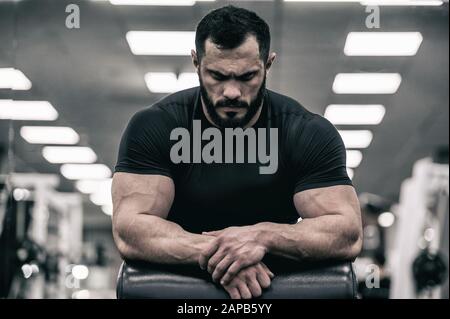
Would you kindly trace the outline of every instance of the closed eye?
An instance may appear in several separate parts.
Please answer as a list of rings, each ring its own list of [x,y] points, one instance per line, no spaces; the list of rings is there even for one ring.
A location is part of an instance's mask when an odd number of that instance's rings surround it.
[[[236,80],[246,82],[251,80],[257,75],[258,71],[251,71],[235,77]],[[218,81],[225,81],[229,79],[231,77],[226,75],[225,75],[217,71],[212,70],[208,70],[208,71],[212,78]]]
[[[214,71],[210,70],[209,72],[214,79],[219,81],[223,81],[227,79],[228,77],[224,75],[219,72]]]
[[[249,81],[254,78],[257,72],[250,72],[246,73],[238,77],[237,78],[241,81]]]

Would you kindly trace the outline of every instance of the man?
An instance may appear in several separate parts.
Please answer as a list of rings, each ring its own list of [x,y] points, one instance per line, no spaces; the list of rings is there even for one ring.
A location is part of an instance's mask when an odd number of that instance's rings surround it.
[[[275,53],[270,53],[270,35],[268,25],[253,12],[230,5],[211,12],[202,19],[196,30],[196,51],[192,51],[192,59],[200,81],[200,86],[173,94],[134,115],[123,135],[112,185],[113,205],[113,233],[119,251],[124,258],[169,264],[197,264],[211,274],[214,281],[221,284],[232,298],[248,298],[260,296],[263,289],[269,287],[273,274],[262,261],[266,255],[276,255],[301,261],[329,259],[353,260],[361,250],[361,220],[357,196],[346,172],[345,148],[337,131],[326,119],[308,111],[294,100],[265,88],[266,77],[275,59]],[[270,138],[268,150],[276,152],[278,162],[275,170],[267,174],[260,174],[261,162],[231,163],[218,160],[212,162],[174,161],[175,131],[181,128],[195,136],[195,120],[204,130],[213,128],[225,133],[231,129],[255,130],[258,139],[270,129],[277,129],[276,140]],[[200,154],[191,148],[189,159]],[[202,134],[201,147],[206,145]]]

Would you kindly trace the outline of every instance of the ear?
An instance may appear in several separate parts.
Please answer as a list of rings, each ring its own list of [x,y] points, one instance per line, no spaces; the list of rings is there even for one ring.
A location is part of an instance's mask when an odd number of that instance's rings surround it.
[[[199,70],[199,63],[196,51],[192,49],[191,52],[191,56],[193,64],[197,71],[198,74]]]
[[[275,52],[271,52],[267,60],[266,67],[266,72],[269,73],[269,71],[272,66],[274,62],[276,57],[276,53]]]

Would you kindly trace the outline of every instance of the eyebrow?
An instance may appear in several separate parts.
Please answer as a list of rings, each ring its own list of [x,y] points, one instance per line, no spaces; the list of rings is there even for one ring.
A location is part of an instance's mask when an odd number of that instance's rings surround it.
[[[222,73],[219,71],[207,68],[206,69],[207,71],[213,74],[223,77],[228,78],[232,77],[239,78],[243,78],[247,76],[255,74],[260,71],[258,70],[260,69],[248,71],[242,74],[238,75],[226,75]]]

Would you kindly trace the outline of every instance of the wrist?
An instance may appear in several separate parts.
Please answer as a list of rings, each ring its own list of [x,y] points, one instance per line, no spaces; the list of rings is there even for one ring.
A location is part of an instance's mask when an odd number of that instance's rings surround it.
[[[272,246],[273,233],[273,229],[274,223],[264,222],[256,225],[254,226],[257,226],[257,233],[256,238],[257,242],[261,244],[267,253],[271,252]]]
[[[191,262],[198,264],[199,262],[199,258],[201,254],[208,246],[214,239],[214,237],[205,235],[196,235],[194,240],[193,241],[193,248],[194,252],[191,257],[192,258]]]

